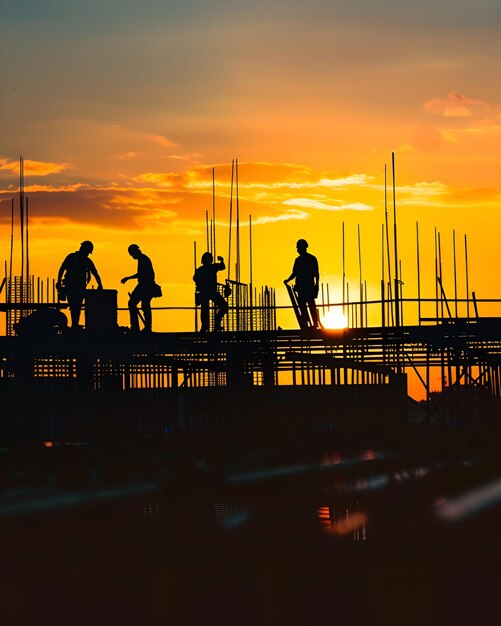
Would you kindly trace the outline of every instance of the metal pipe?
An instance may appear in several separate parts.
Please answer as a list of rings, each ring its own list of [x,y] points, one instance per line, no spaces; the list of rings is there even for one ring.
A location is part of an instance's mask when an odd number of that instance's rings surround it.
[[[395,176],[395,163],[394,152],[392,152],[392,170],[393,192],[394,230],[394,246],[395,280],[395,323],[398,328],[400,325],[400,306],[399,302],[400,298],[399,291],[400,287],[399,282],[398,254],[397,231],[396,193]]]
[[[465,267],[466,289],[466,293],[467,315],[468,320],[470,316],[469,290],[469,276],[468,253],[467,240],[467,236],[465,233],[464,238],[465,260]]]
[[[418,306],[418,325],[422,324],[421,323],[421,290],[420,267],[420,257],[419,234],[419,224],[416,220],[416,245],[417,267],[417,284]]]
[[[234,160],[232,159],[231,177],[230,190],[230,197],[229,220],[229,235],[228,258],[228,273],[227,278],[230,279],[231,271],[231,253],[232,231],[232,225],[233,203],[233,195],[234,173]]]
[[[458,316],[458,310],[457,289],[457,276],[456,253],[456,238],[455,231],[453,228],[453,267],[454,289],[455,315],[456,319]]]

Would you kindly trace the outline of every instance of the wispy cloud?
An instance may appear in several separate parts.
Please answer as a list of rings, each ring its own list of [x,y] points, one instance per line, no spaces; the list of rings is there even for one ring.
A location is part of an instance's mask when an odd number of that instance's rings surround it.
[[[450,92],[446,98],[437,98],[426,101],[424,105],[425,110],[434,113],[442,115],[445,117],[471,117],[474,115],[472,108],[480,106],[485,108],[489,105],[485,102],[469,97],[457,92]]]
[[[81,190],[90,188],[89,184],[79,183],[73,183],[75,184],[61,185],[42,185],[38,184],[32,185],[25,187],[25,193],[44,192],[58,193],[63,192],[75,192]]]
[[[291,206],[297,206],[305,208],[317,209],[321,210],[330,211],[370,211],[375,209],[373,207],[363,203],[358,202],[341,205],[332,205],[306,198],[292,198],[294,199],[285,200],[283,204]]]
[[[181,161],[188,161],[195,162],[204,155],[201,154],[203,153],[195,153],[191,154],[187,154],[183,155],[184,154],[169,155],[169,159]]]
[[[363,186],[368,184],[374,181],[374,177],[366,174],[355,174],[345,177],[330,179],[326,178],[322,179],[318,182],[318,186],[331,188],[334,189],[342,189],[347,187],[356,186]]]
[[[161,145],[162,146],[167,148],[176,147],[178,144],[174,142],[166,137],[160,134],[152,134],[150,135],[146,135],[153,141]]]
[[[69,167],[69,164],[65,163],[41,162],[43,161],[24,160],[24,171],[26,176],[45,176],[59,173],[65,170]],[[4,158],[0,160],[0,170],[7,171],[13,173],[19,172],[20,165],[18,160],[14,161]]]
[[[254,219],[252,223],[255,225],[259,225],[280,222],[294,220],[306,220],[310,218],[310,214],[304,211],[298,210],[289,210],[284,213],[274,216],[261,216]]]

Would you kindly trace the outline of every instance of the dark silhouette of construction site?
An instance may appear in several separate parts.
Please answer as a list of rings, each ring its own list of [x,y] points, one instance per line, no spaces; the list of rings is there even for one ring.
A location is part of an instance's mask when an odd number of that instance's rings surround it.
[[[236,249],[236,276],[216,283],[216,274],[226,267],[216,249],[216,215],[206,214],[207,250],[203,257],[221,259],[210,267],[215,291],[194,302],[195,332],[156,333],[146,336],[131,335],[118,326],[116,290],[90,288],[78,295],[79,304],[85,295],[85,329],[70,333],[63,310],[69,305],[57,299],[59,283],[30,275],[29,258],[28,202],[21,173],[19,219],[21,227],[21,275],[12,276],[12,260],[1,285],[6,301],[0,306],[6,315],[6,336],[0,338],[0,391],[3,410],[2,436],[84,437],[115,433],[155,434],[192,431],[209,432],[229,430],[281,431],[285,424],[297,432],[320,425],[343,429],[381,430],[406,422],[411,412],[424,422],[468,421],[493,415],[498,409],[501,396],[501,318],[481,317],[474,291],[461,298],[457,294],[456,260],[454,256],[454,297],[445,296],[441,272],[440,233],[436,233],[436,292],[433,298],[422,298],[418,268],[418,297],[402,297],[397,239],[395,206],[393,262],[390,254],[388,212],[383,227],[381,299],[368,301],[366,288],[360,275],[360,297],[352,301],[344,273],[344,223],[342,235],[343,259],[343,302],[330,303],[328,287],[318,283],[318,263],[307,296],[289,285],[285,280],[299,329],[278,328],[275,288],[256,288],[251,279],[248,284],[241,281],[238,195],[236,199],[236,240],[231,248],[233,206],[230,202],[230,254]],[[317,307],[321,316],[334,309],[345,314],[346,327],[338,330],[321,329],[311,303],[320,292]],[[407,393],[407,375],[416,377],[424,389],[425,400],[413,407]],[[410,325],[404,323],[407,307],[417,308],[417,323]],[[238,162],[232,164],[232,199],[234,179],[238,190]],[[201,306],[205,333],[199,333],[197,307]],[[298,252],[306,254],[307,241],[298,240]],[[440,377],[440,389],[433,389],[430,380]],[[419,233],[416,225],[417,257],[419,267]],[[14,231],[14,199],[12,203],[12,238]],[[87,255],[93,243],[84,241]],[[146,324],[151,330],[151,311]],[[79,316],[72,312],[75,327]],[[368,319],[380,321],[369,326]],[[432,308],[435,315],[424,314]]]

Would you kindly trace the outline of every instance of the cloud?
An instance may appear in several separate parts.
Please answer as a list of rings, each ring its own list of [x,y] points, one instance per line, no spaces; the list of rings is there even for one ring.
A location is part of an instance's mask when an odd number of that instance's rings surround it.
[[[24,160],[24,172],[26,176],[45,176],[59,173],[65,170],[69,167],[69,164],[65,163],[41,162],[43,161]],[[0,170],[16,173],[19,173],[19,161],[11,161],[5,158],[0,160]]]
[[[73,183],[75,184],[62,185],[58,186],[52,185],[30,185],[25,188],[25,193],[44,192],[50,192],[54,193],[67,192],[72,192],[84,189],[89,188],[89,184],[79,183]]]
[[[199,158],[203,156],[201,153],[192,153],[194,154],[176,155],[169,155],[169,159],[181,161],[189,161],[196,162]]]
[[[306,220],[310,218],[310,216],[308,212],[297,210],[287,210],[286,212],[275,216],[260,216],[253,220],[252,225],[258,225],[294,220]]]
[[[164,147],[170,148],[171,147],[175,147],[178,145],[177,144],[166,137],[162,135],[158,134],[152,134],[150,135],[146,135],[153,141],[159,144]]]
[[[370,211],[374,208],[364,203],[358,203],[360,202],[346,204],[339,206],[331,205],[311,199],[305,198],[292,198],[294,199],[285,200],[282,204],[293,206],[299,206],[305,208],[309,208],[330,211],[341,211],[345,210],[362,211]]]
[[[338,209],[340,210],[349,211],[347,210],[356,211],[369,211],[376,210],[371,206],[363,203],[358,202],[352,203],[351,203],[343,205]]]
[[[370,183],[374,180],[375,177],[364,174],[354,174],[349,176],[335,179],[321,179],[318,184],[320,186],[337,189],[340,189],[352,186],[357,186],[366,185]]]
[[[92,189],[85,186],[76,185],[69,190],[60,188],[55,192],[50,187],[30,193],[30,216],[33,224],[50,222],[93,225],[103,228],[110,228],[114,230],[143,230],[151,228],[161,230],[175,220],[178,213],[177,207],[173,207],[177,200],[171,194],[159,191],[153,193],[147,190]],[[10,196],[6,193],[0,193],[0,207],[4,201],[10,203]],[[3,210],[2,219],[6,222],[8,214]]]
[[[132,181],[141,184],[145,183],[152,187],[165,188],[175,188],[179,186],[180,175],[175,173],[162,173],[149,172],[138,175],[132,178]]]
[[[486,107],[489,105],[481,100],[477,100],[461,94],[457,92],[450,92],[446,98],[437,98],[426,101],[424,105],[425,110],[446,117],[472,117],[474,114],[471,107]]]

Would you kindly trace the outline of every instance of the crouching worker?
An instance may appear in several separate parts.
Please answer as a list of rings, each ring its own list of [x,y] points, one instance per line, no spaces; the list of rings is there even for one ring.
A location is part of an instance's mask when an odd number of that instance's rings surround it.
[[[149,333],[152,329],[152,315],[151,302],[152,298],[162,296],[161,287],[155,283],[155,274],[150,258],[142,252],[137,244],[131,244],[128,248],[128,252],[133,259],[137,260],[137,273],[133,275],[122,278],[120,283],[125,284],[128,280],[137,279],[138,283],[134,289],[129,295],[128,307],[129,309],[131,330],[136,333],[139,332],[139,315],[138,304],[141,303],[142,317],[144,324],[143,332]]]
[[[222,320],[228,309],[228,304],[222,295],[217,292],[217,272],[225,269],[223,257],[217,256],[218,262],[213,264],[213,255],[209,252],[205,252],[201,257],[202,265],[196,269],[193,279],[196,285],[196,303],[201,305],[201,332],[208,332],[210,323],[210,301],[214,303],[215,309],[214,330],[218,331],[222,329]]]

